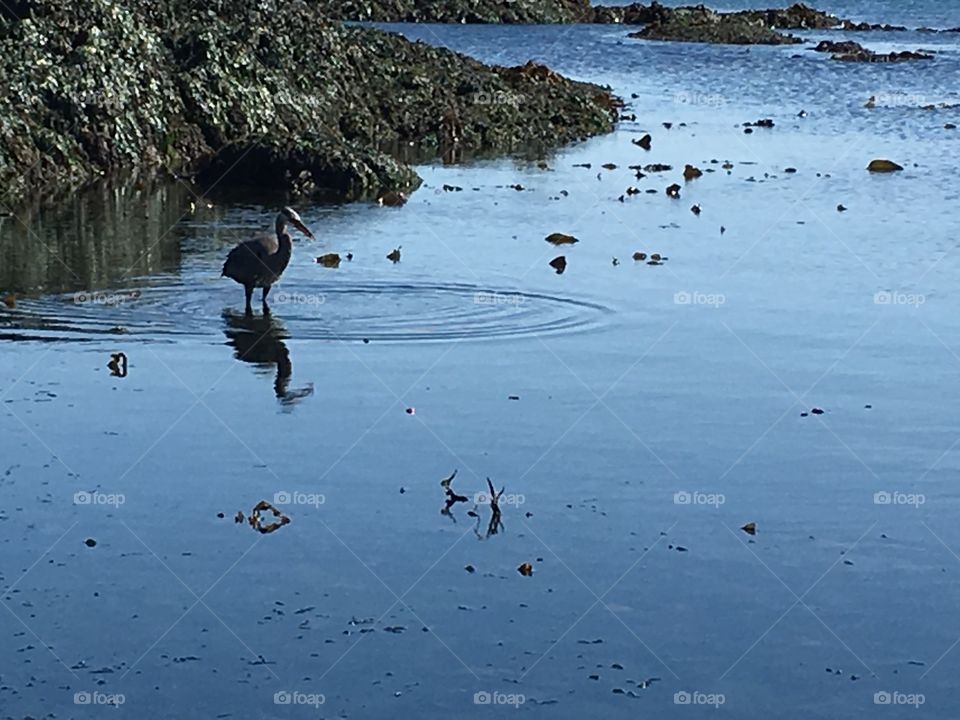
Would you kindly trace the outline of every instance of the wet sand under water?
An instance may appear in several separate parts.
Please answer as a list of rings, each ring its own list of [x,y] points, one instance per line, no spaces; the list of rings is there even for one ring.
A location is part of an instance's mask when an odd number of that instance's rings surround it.
[[[452,168],[424,166],[425,185],[403,209],[298,206],[319,240],[298,242],[268,319],[242,317],[242,289],[217,275],[231,244],[270,227],[275,209],[216,200],[207,208],[181,186],[78,197],[55,212],[21,213],[0,223],[0,287],[17,291],[16,308],[0,307],[0,550],[0,708],[3,716],[96,717],[111,698],[128,717],[480,717],[499,709],[534,716],[686,717],[700,703],[721,717],[871,718],[922,696],[922,717],[955,717],[960,559],[957,510],[958,428],[949,400],[960,373],[960,325],[950,290],[960,268],[955,208],[953,112],[861,107],[866,97],[891,86],[948,101],[958,55],[949,43],[928,69],[837,67],[820,58],[790,59],[796,49],[752,48],[753,72],[743,71],[743,50],[622,42],[622,28],[413,28],[487,60],[534,53],[564,72],[613,84],[639,116],[616,133],[552,155],[546,171],[529,162],[492,161]],[[232,519],[264,499],[277,503],[291,523],[265,536]],[[500,532],[489,536],[490,507],[473,503],[488,478],[504,492]],[[874,157],[889,157],[907,168],[894,176],[870,176],[864,168]],[[442,480],[457,469],[452,489],[469,498],[444,517]],[[637,180],[628,165],[656,162],[675,167]],[[330,251],[355,255],[334,271],[313,261]],[[555,249],[542,239],[553,231],[576,235],[580,243]],[[127,376],[115,378],[105,364],[119,351],[128,356]],[[765,117],[777,125],[746,136],[737,124]],[[630,259],[637,250],[670,258],[658,267]],[[684,184],[685,162],[711,172]],[[654,136],[650,153],[630,143],[648,131]],[[559,253],[569,261],[562,276],[547,265]],[[514,43],[524,31],[528,47],[495,54]],[[682,185],[680,201],[663,193],[673,181]],[[629,185],[645,192],[618,200]],[[384,257],[400,245],[398,265]]]

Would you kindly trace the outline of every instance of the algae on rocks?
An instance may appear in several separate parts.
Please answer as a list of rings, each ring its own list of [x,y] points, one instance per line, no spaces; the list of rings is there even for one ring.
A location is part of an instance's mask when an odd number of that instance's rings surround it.
[[[535,63],[518,68],[490,67],[468,57],[374,29],[344,26],[325,17],[314,2],[267,0],[24,0],[0,12],[0,73],[7,87],[0,101],[0,176],[9,200],[36,193],[43,187],[66,188],[128,167],[191,175],[220,185],[269,183],[271,188],[348,200],[370,197],[389,190],[410,190],[420,184],[415,172],[382,150],[413,144],[450,157],[459,152],[507,152],[532,145],[553,146],[613,130],[619,100],[599,86],[571,81]]]

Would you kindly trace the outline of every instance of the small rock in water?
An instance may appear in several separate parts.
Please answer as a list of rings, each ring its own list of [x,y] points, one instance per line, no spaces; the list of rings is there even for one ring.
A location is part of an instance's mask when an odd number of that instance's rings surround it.
[[[554,268],[557,274],[563,274],[567,266],[567,262],[565,256],[559,256],[550,261],[549,265]]]
[[[328,268],[338,268],[341,262],[341,256],[337,253],[329,253],[324,255],[323,255],[316,258],[316,262]]]
[[[84,542],[87,547],[94,547],[97,545],[97,541],[95,539],[91,538],[87,538]]]
[[[401,207],[406,203],[408,199],[406,195],[402,192],[389,191],[380,196],[377,201],[379,205],[386,207]]]
[[[649,151],[651,148],[652,138],[650,134],[645,134],[643,137],[637,140],[636,139],[632,141],[635,145],[637,145],[643,149]]]
[[[579,242],[579,239],[571,235],[557,232],[549,235],[545,238],[546,241],[554,245],[573,244]]]
[[[889,173],[903,170],[904,168],[895,162],[885,159],[875,159],[869,163],[867,168],[869,172],[878,173]]]
[[[680,199],[680,194],[681,186],[677,184],[673,184],[667,187],[665,191],[668,196],[674,199]]]

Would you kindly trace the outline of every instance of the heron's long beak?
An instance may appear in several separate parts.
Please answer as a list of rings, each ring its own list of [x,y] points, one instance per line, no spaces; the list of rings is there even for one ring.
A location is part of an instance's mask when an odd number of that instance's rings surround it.
[[[298,220],[291,220],[292,224],[301,232],[309,238],[311,239],[315,239],[315,237],[305,224]]]

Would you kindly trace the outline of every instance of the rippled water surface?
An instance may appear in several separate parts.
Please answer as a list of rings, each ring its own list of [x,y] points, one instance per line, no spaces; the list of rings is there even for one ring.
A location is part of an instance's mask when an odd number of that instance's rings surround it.
[[[620,27],[388,27],[502,65],[536,59],[572,76],[611,85],[629,104],[619,130],[543,158],[420,167],[425,184],[402,209],[298,205],[318,240],[296,239],[292,264],[271,294],[272,315],[243,316],[243,289],[219,275],[228,248],[271,227],[278,203],[197,197],[184,185],[103,188],[76,195],[52,208],[15,208],[0,223],[0,352],[0,598],[0,708],[4,717],[100,717],[111,698],[126,717],[480,717],[503,712],[531,717],[749,715],[806,718],[955,717],[960,561],[958,424],[950,401],[960,386],[956,165],[960,111],[920,106],[960,101],[960,37],[911,33],[855,35],[875,49],[929,48],[938,54],[928,63],[875,66],[836,63],[803,47],[708,47],[635,41]],[[954,3],[849,1],[824,6],[855,19],[944,27],[960,25]],[[291,520],[269,535],[233,521],[265,498]],[[442,479],[458,470],[451,489],[467,498],[444,516]],[[864,168],[877,156],[900,162],[902,173],[871,176]],[[505,487],[499,526],[481,491]],[[327,251],[353,255],[334,270],[314,262]],[[581,242],[557,248],[543,241],[553,232],[572,233]],[[672,164],[639,179],[628,165]],[[667,257],[661,266],[631,259],[635,251]],[[687,162],[705,172],[689,183],[680,176]],[[743,124],[763,118],[776,124],[744,134]],[[547,263],[561,253],[568,263],[561,275]],[[663,192],[674,181],[682,185],[679,201]],[[650,132],[649,153],[630,142]]]

